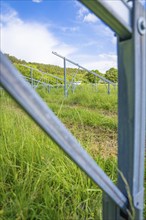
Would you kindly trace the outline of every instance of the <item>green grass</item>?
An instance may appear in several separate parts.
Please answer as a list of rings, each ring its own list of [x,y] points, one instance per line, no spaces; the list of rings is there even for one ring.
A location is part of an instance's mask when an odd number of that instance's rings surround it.
[[[102,219],[102,191],[73,163],[47,135],[43,133],[40,129],[2,89],[1,92],[1,132],[0,141],[1,145],[0,158],[1,169],[0,170],[0,219],[5,220],[58,220],[96,219],[98,220]],[[100,88],[100,93],[89,87],[81,90],[77,89],[74,94],[69,94],[68,98],[64,98],[62,90],[52,90],[50,94],[46,93],[44,89],[39,89],[40,94],[52,109],[78,139],[80,142],[112,180],[116,183],[117,178],[116,163],[117,145],[116,141],[117,135],[117,118],[116,114],[117,108],[117,100],[116,91],[112,91],[111,95],[107,95],[104,88]]]

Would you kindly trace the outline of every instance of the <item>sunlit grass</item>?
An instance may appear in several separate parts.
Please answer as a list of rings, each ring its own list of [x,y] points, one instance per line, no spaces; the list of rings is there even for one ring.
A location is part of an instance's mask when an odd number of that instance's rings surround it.
[[[84,219],[102,219],[102,191],[59,149],[47,135],[43,133],[40,129],[2,89],[1,91],[1,132],[0,141],[1,145],[0,158],[1,169],[0,170],[0,219],[5,220],[21,219],[50,220],[61,220],[65,219],[69,220]],[[100,166],[115,183],[117,179],[116,162],[117,145],[116,141],[117,135],[117,119],[116,115],[117,107],[117,98],[116,91],[112,91],[110,96],[101,87],[101,93],[92,93],[93,88],[86,88],[81,91],[78,87],[74,94],[70,93],[68,97],[64,99],[63,90],[52,90],[49,94],[44,90],[40,88],[39,92],[46,102],[78,139],[86,150],[87,150]]]

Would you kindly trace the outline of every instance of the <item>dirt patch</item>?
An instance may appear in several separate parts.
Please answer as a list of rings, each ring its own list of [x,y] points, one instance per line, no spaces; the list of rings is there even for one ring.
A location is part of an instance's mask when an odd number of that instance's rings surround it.
[[[86,126],[79,124],[80,125],[75,125],[72,123],[68,123],[67,126],[69,129],[80,142],[86,148],[88,152],[94,156],[95,156],[98,154],[99,154],[106,158],[112,156],[117,156],[117,133],[113,131],[101,128],[102,127],[87,126],[86,124]]]

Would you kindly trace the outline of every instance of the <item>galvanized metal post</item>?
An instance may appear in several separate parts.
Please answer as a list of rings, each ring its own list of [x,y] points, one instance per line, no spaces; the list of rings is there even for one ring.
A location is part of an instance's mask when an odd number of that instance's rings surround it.
[[[67,91],[66,78],[66,58],[64,58],[64,96],[67,97]]]
[[[52,51],[53,54],[63,59],[64,60],[65,58],[65,61],[72,63],[74,65],[78,66],[78,68],[80,68],[94,75],[99,78],[104,82],[109,83],[112,85],[113,85],[116,84],[111,81],[107,79],[102,76],[101,76],[95,72],[94,71],[90,71],[86,68],[78,64],[73,61],[69,60],[68,58],[64,57],[57,53]]]
[[[131,8],[123,1],[117,1],[115,5],[110,1],[96,0],[94,1],[80,0],[114,30],[119,37],[118,48],[119,90],[118,91],[118,101],[119,105],[118,110],[118,163],[118,167],[123,176],[119,172],[118,179],[118,186],[120,189],[129,200],[129,209],[131,212],[131,218],[135,220],[143,220],[143,212],[144,182],[144,159],[146,115],[146,75],[145,71],[146,69],[145,65],[146,53],[146,25],[144,8],[138,0],[132,1],[133,5]],[[116,220],[125,219],[130,219],[130,216],[125,216],[116,206],[107,195],[104,198],[103,219],[107,220],[108,219]],[[127,186],[129,186],[129,193],[128,191],[128,187],[125,186],[125,179],[127,182]],[[129,194],[133,202],[133,206],[130,202]]]
[[[31,84],[33,88],[33,70],[34,69],[30,68],[30,72]]]
[[[50,94],[50,85],[48,83],[48,91]]]
[[[144,30],[144,22],[146,25],[146,19],[144,10],[142,6],[139,1],[133,1],[133,8],[132,19],[133,33],[132,37],[128,40],[122,41],[119,37],[118,50],[118,58],[119,80],[118,103],[119,101],[118,115],[119,113],[118,130],[118,146],[119,144],[118,153],[119,156],[118,161],[118,168],[123,174],[128,183],[135,213],[132,219],[139,220],[143,220],[144,186],[144,160],[145,138],[146,104],[146,69],[145,65],[146,53],[146,30]],[[119,173],[118,180],[118,186],[127,198],[128,196],[128,192],[125,186],[124,181]]]
[[[74,93],[75,87],[75,83],[73,82],[75,82],[73,78],[72,83],[72,93]]]
[[[108,94],[110,94],[110,84],[108,82]]]
[[[58,90],[58,79],[56,79],[56,84]]]
[[[95,91],[97,91],[97,86],[98,82],[97,81],[97,76],[95,79]]]

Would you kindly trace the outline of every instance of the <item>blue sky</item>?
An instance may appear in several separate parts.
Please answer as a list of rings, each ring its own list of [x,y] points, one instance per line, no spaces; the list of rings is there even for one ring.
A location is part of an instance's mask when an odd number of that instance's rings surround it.
[[[74,0],[6,0],[1,2],[2,9],[1,12],[1,50],[6,53],[8,53],[26,61],[45,63],[63,66],[63,63],[61,59],[52,54],[52,51],[58,52],[62,55],[67,57],[89,69],[97,69],[104,73],[109,68],[117,66],[116,43],[116,38],[111,30],[100,20],[96,17],[80,3]]]

